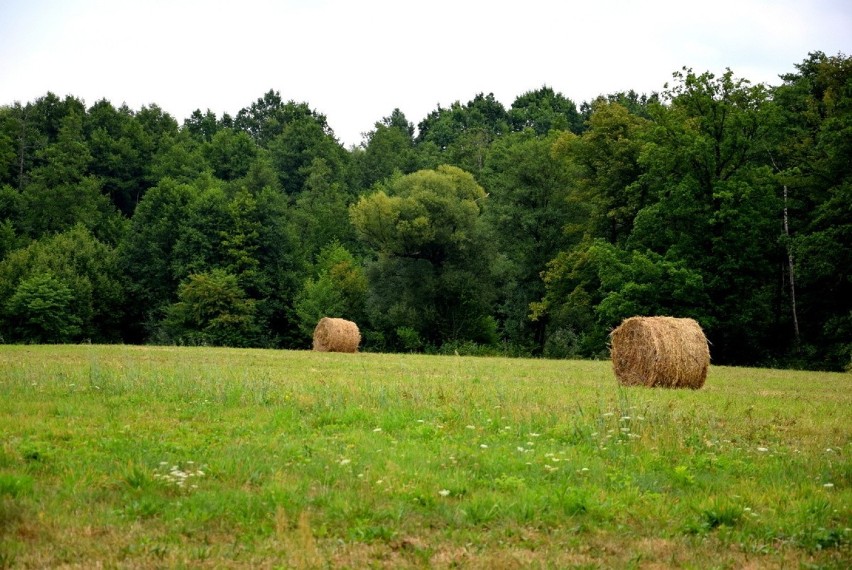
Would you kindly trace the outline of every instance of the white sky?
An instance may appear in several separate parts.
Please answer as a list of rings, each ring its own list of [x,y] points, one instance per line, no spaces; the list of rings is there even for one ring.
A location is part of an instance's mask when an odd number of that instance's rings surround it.
[[[89,105],[104,97],[117,106],[126,102],[133,110],[154,102],[181,122],[195,109],[234,114],[273,88],[286,100],[304,101],[327,117],[338,138],[347,146],[361,142],[361,134],[398,106],[415,125],[439,105],[470,101],[478,92],[491,93],[508,108],[520,94],[547,84],[579,104],[599,94],[631,89],[641,92],[658,91],[682,65],[719,74],[726,66],[753,82],[778,83],[778,75],[789,72],[812,51],[852,54],[852,0],[716,0],[712,2],[645,0],[522,1],[478,0],[242,0],[235,2],[191,0],[0,0],[0,105],[34,100],[48,92],[79,97]]]

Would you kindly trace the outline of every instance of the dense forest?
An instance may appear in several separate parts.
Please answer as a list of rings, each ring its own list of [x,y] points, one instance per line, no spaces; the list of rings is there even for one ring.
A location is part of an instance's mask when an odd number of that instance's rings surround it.
[[[714,363],[845,369],[852,360],[852,58],[811,53],[775,86],[754,84],[727,71],[722,76],[683,69],[657,94],[615,93],[580,105],[546,86],[519,96],[508,110],[490,94],[435,109],[415,126],[397,109],[378,122],[357,147],[343,148],[323,115],[272,90],[233,116],[196,111],[181,124],[155,104],[136,110],[101,100],[88,107],[79,98],[49,94],[26,104],[16,102],[0,108],[0,341],[8,343],[112,342],[307,348],[319,317],[336,315],[359,323],[365,350],[579,357],[606,356],[608,332],[628,315],[670,315],[696,318],[708,334]]]

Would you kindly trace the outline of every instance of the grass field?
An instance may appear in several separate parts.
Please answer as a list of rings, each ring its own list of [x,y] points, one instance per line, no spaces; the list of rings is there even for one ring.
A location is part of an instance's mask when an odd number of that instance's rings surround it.
[[[0,567],[403,568],[407,567],[518,568],[849,568],[852,557],[852,375],[714,367],[700,392],[618,387],[609,363],[431,356],[112,346],[0,346]]]

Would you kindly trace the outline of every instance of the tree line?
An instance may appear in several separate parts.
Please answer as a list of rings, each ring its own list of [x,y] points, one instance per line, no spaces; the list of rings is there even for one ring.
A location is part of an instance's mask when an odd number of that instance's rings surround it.
[[[181,124],[155,104],[135,110],[100,99],[88,108],[80,99],[48,93],[34,101],[0,106],[0,334],[4,343],[111,342],[306,348],[318,318],[330,315],[354,320],[361,327],[365,350],[579,357],[606,356],[608,333],[626,316],[670,315],[696,318],[708,334],[714,363],[845,369],[852,356],[852,59],[815,52],[773,86],[753,84],[727,70],[721,76],[683,68],[657,94],[616,93],[579,105],[547,86],[521,95],[507,109],[490,94],[435,109],[415,126],[397,109],[377,123],[357,147],[343,148],[323,115],[272,90],[234,115],[196,111]]]

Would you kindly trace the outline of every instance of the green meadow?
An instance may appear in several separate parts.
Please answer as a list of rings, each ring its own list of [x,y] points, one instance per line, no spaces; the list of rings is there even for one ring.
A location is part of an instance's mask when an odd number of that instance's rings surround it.
[[[849,568],[852,557],[852,374],[712,367],[704,389],[692,391],[619,387],[608,362],[486,358],[361,353],[353,355],[290,351],[81,345],[0,347],[0,567],[23,568],[538,568]]]

